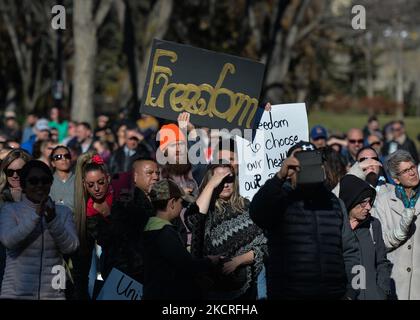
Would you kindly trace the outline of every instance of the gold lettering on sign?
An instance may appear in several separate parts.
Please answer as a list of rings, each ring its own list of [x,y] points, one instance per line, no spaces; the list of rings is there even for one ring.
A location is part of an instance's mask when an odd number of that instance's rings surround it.
[[[251,128],[251,122],[254,117],[258,107],[258,100],[243,93],[236,93],[222,86],[228,74],[234,75],[236,71],[235,66],[231,63],[225,63],[214,86],[205,83],[200,85],[189,83],[185,84],[179,83],[171,83],[170,79],[173,73],[171,68],[158,65],[159,57],[169,57],[171,63],[175,63],[179,56],[173,51],[157,49],[152,60],[152,67],[145,104],[152,107],[164,108],[166,97],[169,102],[171,109],[176,112],[181,112],[185,111],[195,115],[213,117],[217,117],[225,120],[231,123],[236,119],[237,124],[242,126],[246,119],[245,128]],[[226,111],[222,112],[217,107],[217,99],[221,96],[226,96],[230,102]],[[154,85],[161,86],[160,90],[157,97],[152,96]],[[203,93],[209,96],[208,101],[203,97]]]

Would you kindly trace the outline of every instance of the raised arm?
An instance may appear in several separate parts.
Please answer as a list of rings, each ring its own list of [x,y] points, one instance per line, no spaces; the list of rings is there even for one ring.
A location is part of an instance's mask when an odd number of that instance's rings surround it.
[[[230,174],[229,172],[222,173],[218,172],[215,172],[213,176],[211,178],[198,197],[196,201],[196,203],[199,208],[200,213],[207,214],[210,204],[212,198],[213,192],[222,182],[224,178]]]
[[[287,179],[291,179],[296,173],[299,166],[299,161],[294,157],[289,157],[283,162],[281,170],[271,179],[267,180],[265,183],[254,196],[250,206],[250,217],[261,229],[270,229],[275,221],[287,207],[287,199],[291,189],[284,188],[283,185]]]
[[[386,209],[387,203],[384,197],[378,197],[372,210],[372,215],[377,218],[381,222],[383,234],[383,239],[388,252],[399,247],[403,241],[407,239],[410,230],[410,226],[412,222],[415,215],[415,209],[405,208],[401,214],[399,221],[395,223],[389,218],[387,218],[388,210]]]

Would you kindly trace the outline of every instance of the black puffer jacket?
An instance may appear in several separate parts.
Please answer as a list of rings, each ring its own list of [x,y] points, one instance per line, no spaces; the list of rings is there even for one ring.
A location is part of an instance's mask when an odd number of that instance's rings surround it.
[[[125,273],[139,282],[143,282],[143,240],[142,238],[143,230],[148,220],[153,214],[153,209],[150,201],[142,190],[135,188],[133,200],[125,202],[120,200],[114,202],[111,210],[111,214],[108,218],[108,222],[101,220],[98,229],[98,242],[103,248],[103,252],[101,256],[101,271],[105,280],[114,267]]]
[[[264,230],[268,239],[269,257],[267,263],[267,293],[269,299],[338,299],[346,297],[354,299],[357,292],[351,288],[351,271],[353,266],[360,263],[358,247],[350,226],[345,208],[341,201],[322,186],[305,195],[302,191],[292,189],[289,183],[285,183],[276,176],[269,180],[265,184],[254,197],[250,207],[250,214],[255,223]]]

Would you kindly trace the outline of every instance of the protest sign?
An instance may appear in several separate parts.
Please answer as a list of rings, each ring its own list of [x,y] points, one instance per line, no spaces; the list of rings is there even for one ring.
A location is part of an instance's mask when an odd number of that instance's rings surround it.
[[[239,174],[240,194],[245,197],[251,200],[254,195],[265,182],[268,179],[274,176],[280,169],[283,162],[286,158],[287,152],[291,147],[301,140],[308,141],[308,121],[306,111],[306,107],[304,103],[291,104],[273,105],[270,113],[265,111],[257,127],[257,131],[254,139],[252,143],[240,137],[236,137],[239,162]]]
[[[153,43],[140,112],[171,120],[177,120],[178,114],[185,111],[191,114],[190,120],[192,124],[218,129],[251,129],[253,126],[263,79],[264,65],[255,61],[166,41],[155,39]]]
[[[143,286],[139,283],[114,267],[105,282],[96,300],[141,300],[143,293]]]

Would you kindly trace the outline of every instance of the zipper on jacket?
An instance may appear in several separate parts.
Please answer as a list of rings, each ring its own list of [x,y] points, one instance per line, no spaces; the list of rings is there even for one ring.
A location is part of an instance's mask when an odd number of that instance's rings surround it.
[[[43,217],[41,217],[41,247],[40,264],[40,268],[38,282],[38,300],[40,300],[41,284],[42,274],[43,260],[44,242],[43,223]]]

